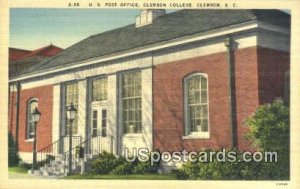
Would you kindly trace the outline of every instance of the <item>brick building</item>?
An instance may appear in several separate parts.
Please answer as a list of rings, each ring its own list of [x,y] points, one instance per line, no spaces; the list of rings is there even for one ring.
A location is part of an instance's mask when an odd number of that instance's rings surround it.
[[[9,78],[14,77],[23,72],[23,71],[36,64],[38,64],[59,53],[63,50],[59,47],[58,47],[51,44],[50,45],[34,50],[29,50],[14,48],[9,48]]]
[[[86,155],[99,148],[122,155],[124,148],[145,148],[164,151],[199,150],[205,148],[235,147],[241,150],[251,149],[251,143],[244,138],[247,128],[242,122],[261,104],[267,103],[279,97],[284,97],[286,79],[290,64],[290,15],[278,10],[182,10],[167,14],[162,10],[143,10],[136,18],[136,23],[99,34],[91,36],[68,48],[41,64],[31,66],[10,79],[9,130],[17,140],[21,157],[26,161],[32,161],[32,125],[30,115],[31,110],[37,106],[42,115],[37,128],[37,145],[39,150],[49,145],[59,144],[58,154],[66,151],[70,124],[66,117],[66,109],[73,103],[77,109],[77,116],[73,124],[74,144],[78,144],[86,141]]]

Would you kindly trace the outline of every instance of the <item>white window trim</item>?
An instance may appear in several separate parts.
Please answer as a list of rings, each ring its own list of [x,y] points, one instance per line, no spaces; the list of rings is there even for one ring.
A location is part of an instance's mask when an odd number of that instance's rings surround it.
[[[141,138],[143,134],[144,130],[143,125],[143,102],[141,105],[141,111],[142,109],[141,118],[141,133],[124,133],[123,122],[123,111],[122,94],[122,76],[126,74],[138,72],[141,72],[141,83],[142,81],[142,70],[140,69],[133,69],[129,70],[126,70],[119,73],[118,74],[118,88],[117,86],[118,94],[118,98],[119,104],[118,108],[119,116],[119,120],[118,122],[121,129],[120,136],[124,138]],[[141,86],[141,91],[143,90],[143,86]],[[142,101],[142,97],[141,95],[141,99]]]
[[[25,142],[33,142],[34,138],[35,137],[28,138],[29,134],[28,133],[29,121],[29,117],[28,117],[30,113],[29,114],[30,109],[29,111],[29,106],[32,102],[36,102],[37,104],[37,108],[38,106],[38,99],[34,97],[30,98],[27,102],[27,104],[26,111],[27,109],[26,114],[26,127],[25,138]]]
[[[62,104],[62,110],[61,114],[62,118],[62,128],[63,126],[62,134],[63,136],[68,137],[69,135],[67,129],[67,125],[69,120],[67,120],[66,109],[67,111],[66,102],[67,85],[76,84],[77,86],[77,94],[78,98],[77,107],[78,109],[79,103],[79,84],[78,80],[72,80],[70,81],[65,82],[62,84],[63,88],[63,94],[62,99],[63,97]],[[80,136],[79,131],[78,133],[78,128],[79,126],[77,125],[77,133],[72,133],[72,136]],[[79,115],[78,110],[77,108],[76,119],[79,119]],[[80,123],[76,123],[78,124]]]
[[[208,75],[204,73],[194,73],[185,77],[184,80],[183,85],[184,83],[184,136],[182,136],[182,139],[210,139],[210,126],[209,121],[210,123],[209,108],[209,84]],[[187,127],[189,127],[189,123],[188,104],[188,90],[187,83],[189,79],[197,75],[204,76],[207,80],[207,109],[208,127],[208,131],[203,132],[205,131],[192,132],[189,134],[187,134]]]
[[[32,138],[28,138],[30,139],[25,139],[25,143],[26,142],[30,143],[34,141],[34,139]]]
[[[108,97],[107,95],[107,99],[106,100],[94,101],[93,100],[93,82],[99,80],[106,79],[107,81],[108,82],[108,78],[107,75],[98,75],[96,76],[90,77],[88,80],[89,83],[90,81],[90,89],[89,89],[91,93],[91,103],[96,103],[107,104],[108,98]],[[107,93],[108,96],[108,83],[107,82]]]

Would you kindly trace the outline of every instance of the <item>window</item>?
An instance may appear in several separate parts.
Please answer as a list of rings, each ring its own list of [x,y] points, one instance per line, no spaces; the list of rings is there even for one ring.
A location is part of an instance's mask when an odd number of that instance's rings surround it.
[[[36,107],[38,107],[38,102],[36,98],[33,98],[29,100],[27,104],[27,120],[26,135],[26,139],[30,139],[34,137],[34,129],[35,123],[33,122],[31,114],[32,114]]]
[[[142,106],[141,97],[141,72],[133,72],[129,73],[123,74],[121,76],[121,88],[122,114],[123,132],[126,133],[141,133],[142,131],[142,115],[141,104]]]
[[[92,101],[102,101],[107,100],[107,78],[104,78],[102,79],[93,80],[92,82]]]
[[[198,73],[197,74],[193,74],[184,79],[185,99],[185,135],[193,135],[206,138],[208,135],[209,130],[208,115],[208,86],[207,75]]]
[[[78,84],[76,83],[65,84],[65,106],[67,110],[72,102],[74,106],[78,111]],[[72,134],[77,134],[78,126],[78,116],[76,116],[73,122],[72,129]],[[66,122],[66,133],[68,136],[70,129],[70,122],[67,118],[67,116],[65,116]]]

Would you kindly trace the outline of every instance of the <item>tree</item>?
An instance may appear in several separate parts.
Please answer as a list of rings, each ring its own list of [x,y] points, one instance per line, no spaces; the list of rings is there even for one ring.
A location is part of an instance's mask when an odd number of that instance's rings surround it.
[[[270,177],[280,179],[289,179],[289,170],[290,136],[289,111],[288,107],[285,107],[282,100],[279,99],[269,104],[261,105],[252,116],[247,119],[246,123],[249,127],[249,132],[247,136],[249,139],[253,141],[253,145],[259,150],[264,151],[276,151],[278,155],[278,163],[265,163],[262,174],[266,176],[267,174]]]

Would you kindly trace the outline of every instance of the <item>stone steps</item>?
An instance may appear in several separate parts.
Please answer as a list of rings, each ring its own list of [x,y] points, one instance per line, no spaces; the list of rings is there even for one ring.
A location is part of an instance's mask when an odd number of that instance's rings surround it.
[[[35,171],[30,170],[28,173],[29,175],[36,176],[44,176],[49,177],[54,176],[58,177],[65,176],[68,174],[68,160],[65,160],[65,158],[61,156],[58,156],[54,159],[56,160],[52,160],[48,163],[46,163],[42,168],[41,166],[39,170],[33,170]],[[81,166],[79,161],[77,158],[73,158],[72,163],[72,172],[80,172],[81,168]]]

